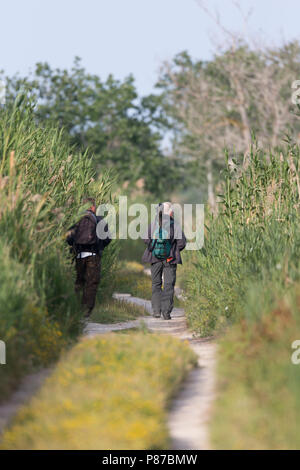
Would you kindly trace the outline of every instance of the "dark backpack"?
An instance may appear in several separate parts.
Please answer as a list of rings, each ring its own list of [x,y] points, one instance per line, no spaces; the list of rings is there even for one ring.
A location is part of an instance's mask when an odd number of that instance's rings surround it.
[[[97,237],[96,233],[97,219],[95,215],[91,212],[87,212],[84,216],[78,223],[74,238],[75,245],[93,245],[97,244]]]

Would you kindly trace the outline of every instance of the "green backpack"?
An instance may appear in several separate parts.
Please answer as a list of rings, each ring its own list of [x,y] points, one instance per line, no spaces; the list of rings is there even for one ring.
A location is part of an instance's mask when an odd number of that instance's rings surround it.
[[[155,230],[153,234],[153,237],[151,245],[151,251],[154,256],[158,259],[163,260],[167,259],[170,255],[171,247],[171,240],[170,240],[168,231],[161,226],[159,225]]]

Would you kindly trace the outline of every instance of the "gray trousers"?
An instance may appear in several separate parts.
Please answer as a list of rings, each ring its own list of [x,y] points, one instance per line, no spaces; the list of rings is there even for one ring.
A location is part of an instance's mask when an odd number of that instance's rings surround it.
[[[151,264],[152,290],[152,306],[153,314],[157,315],[161,314],[164,318],[169,317],[171,312],[173,308],[174,298],[174,288],[176,280],[176,274],[177,264],[171,264],[166,261],[159,261]],[[162,290],[162,276],[164,279],[164,285]]]

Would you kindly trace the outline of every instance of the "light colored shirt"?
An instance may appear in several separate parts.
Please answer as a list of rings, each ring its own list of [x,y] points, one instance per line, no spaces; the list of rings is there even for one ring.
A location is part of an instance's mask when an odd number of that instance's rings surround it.
[[[80,258],[85,258],[91,256],[96,256],[96,253],[88,252],[82,252],[78,254],[77,257],[77,258],[82,259]]]

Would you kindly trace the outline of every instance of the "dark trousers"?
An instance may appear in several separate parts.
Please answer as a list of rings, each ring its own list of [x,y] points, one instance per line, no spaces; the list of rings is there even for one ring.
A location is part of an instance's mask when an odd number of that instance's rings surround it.
[[[176,279],[176,274],[177,264],[171,264],[166,261],[154,262],[156,263],[151,264],[152,290],[152,309],[154,315],[161,315],[166,318],[169,317],[171,312],[173,308],[174,300],[174,290]],[[164,284],[162,290],[162,276],[164,279]]]
[[[94,256],[90,256],[83,258],[76,259],[76,273],[75,290],[78,295],[82,295],[81,301],[84,308],[89,314],[94,307],[95,303],[97,290],[100,280],[100,275],[101,259],[99,255]]]

